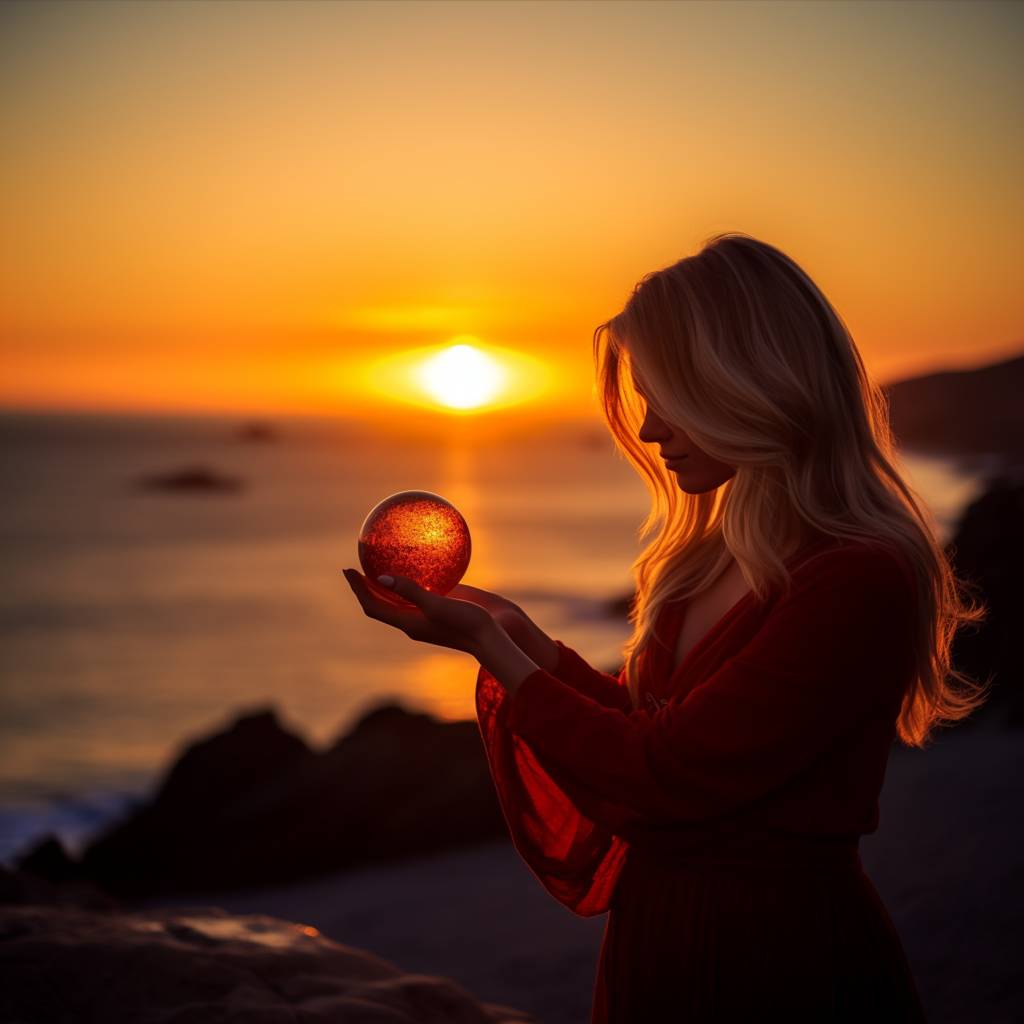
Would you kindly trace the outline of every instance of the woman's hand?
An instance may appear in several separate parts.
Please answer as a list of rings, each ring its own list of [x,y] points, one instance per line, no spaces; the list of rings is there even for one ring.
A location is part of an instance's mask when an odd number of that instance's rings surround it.
[[[536,624],[520,606],[508,599],[488,591],[459,583],[450,591],[451,595],[479,604],[490,612],[494,620],[523,652],[539,666],[547,671],[553,671],[558,661],[558,651],[553,640]]]
[[[469,653],[477,658],[485,640],[494,632],[497,624],[490,611],[481,603],[435,594],[423,588],[407,577],[397,575],[390,590],[413,604],[414,608],[404,608],[374,593],[366,576],[351,568],[343,570],[346,579],[367,615],[399,629],[412,639]],[[380,581],[373,581],[374,588],[384,588]],[[463,591],[476,589],[463,587]]]

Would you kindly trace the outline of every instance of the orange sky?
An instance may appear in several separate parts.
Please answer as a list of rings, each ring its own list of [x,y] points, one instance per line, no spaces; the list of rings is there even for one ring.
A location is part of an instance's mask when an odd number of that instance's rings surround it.
[[[367,411],[388,401],[356,383],[366,360],[464,335],[547,359],[555,371],[536,408],[581,410],[591,403],[593,326],[618,310],[642,274],[691,253],[713,231],[742,230],[778,245],[806,266],[849,324],[870,368],[882,380],[931,368],[982,363],[1024,348],[1024,272],[1020,255],[1024,161],[1024,4],[360,3],[332,4],[5,4],[0,10],[0,91],[3,127],[0,405],[26,407]]]

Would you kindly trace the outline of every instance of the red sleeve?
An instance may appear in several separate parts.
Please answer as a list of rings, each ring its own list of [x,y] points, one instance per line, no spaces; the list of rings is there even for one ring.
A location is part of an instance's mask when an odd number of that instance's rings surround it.
[[[623,680],[622,672],[617,676],[602,672],[594,668],[573,649],[559,640],[554,640],[558,650],[558,660],[551,674],[577,691],[606,707],[620,710],[623,714],[629,714],[633,709],[628,689]]]
[[[528,745],[508,727],[508,712],[511,701],[505,688],[482,666],[478,673],[476,691],[477,718],[492,779],[515,848],[548,892],[557,900],[579,916],[592,916],[608,911],[628,847],[628,843],[582,813],[570,794],[552,779]],[[550,677],[570,693],[577,692]],[[625,717],[615,710],[606,713]]]
[[[610,710],[540,669],[528,676],[506,702],[504,724],[527,744],[521,751],[595,827],[617,835],[626,825],[702,821],[733,812],[767,795],[810,766],[822,752],[869,716],[884,709],[897,712],[909,676],[914,600],[909,578],[892,553],[880,546],[864,544],[824,552],[793,572],[790,594],[780,594],[755,637],[681,701],[671,701],[655,713],[641,708],[629,715]],[[482,668],[482,681],[500,685]]]

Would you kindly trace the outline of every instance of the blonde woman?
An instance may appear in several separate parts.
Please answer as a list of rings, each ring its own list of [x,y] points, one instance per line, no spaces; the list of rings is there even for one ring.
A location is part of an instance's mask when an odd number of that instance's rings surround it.
[[[479,725],[496,790],[516,848],[551,895],[580,916],[608,913],[593,993],[592,1024],[642,1024],[663,1021],[750,1021],[778,1011],[789,1022],[922,1021],[923,1009],[898,933],[859,860],[858,839],[879,825],[878,799],[893,741],[922,748],[935,727],[962,719],[983,702],[986,687],[952,669],[949,650],[957,627],[983,618],[985,606],[968,602],[935,534],[934,524],[898,471],[886,404],[839,315],[805,272],[781,250],[740,232],[713,236],[696,254],[643,277],[621,312],[594,332],[594,353],[603,408],[613,439],[649,487],[653,506],[638,536],[655,535],[633,565],[636,587],[622,669],[617,676],[599,672],[567,645],[546,635],[519,606],[489,592],[462,585],[443,598],[404,579],[380,578],[414,605],[400,608],[354,569],[345,573],[365,611],[417,640],[465,651],[479,660],[476,700]]]

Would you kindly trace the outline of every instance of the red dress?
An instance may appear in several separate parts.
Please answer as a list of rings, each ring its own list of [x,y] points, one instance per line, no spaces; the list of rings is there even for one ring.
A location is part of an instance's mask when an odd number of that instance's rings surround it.
[[[821,540],[788,561],[793,583],[788,593],[776,587],[764,603],[748,591],[671,670],[685,601],[664,605],[656,635],[640,665],[642,706],[633,710],[623,678],[599,672],[561,641],[555,673],[537,669],[511,695],[483,666],[477,675],[477,719],[497,792],[516,849],[551,895],[579,916],[608,913],[594,986],[591,1024],[750,1021],[779,1012],[787,1022],[919,1022],[926,1019],[899,935],[859,860],[858,838],[878,828],[878,798],[903,696],[910,680],[916,592],[910,568],[900,553],[881,542]]]

